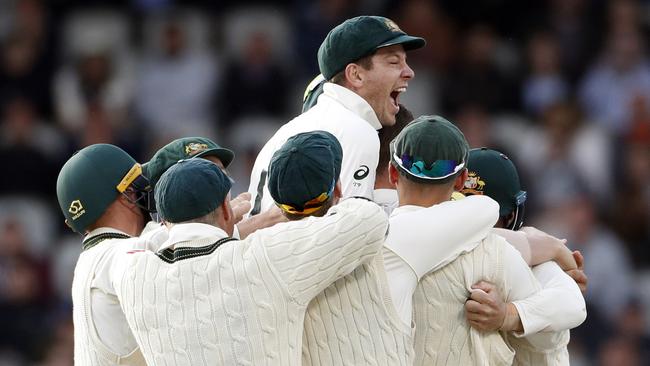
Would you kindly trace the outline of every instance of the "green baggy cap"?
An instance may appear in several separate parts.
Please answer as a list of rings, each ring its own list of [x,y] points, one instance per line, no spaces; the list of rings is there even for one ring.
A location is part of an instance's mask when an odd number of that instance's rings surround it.
[[[276,203],[288,212],[308,215],[312,210],[305,210],[308,202],[315,209],[330,198],[340,174],[343,153],[339,141],[330,133],[323,131],[313,131],[298,134],[288,139],[282,147],[274,153],[269,166],[269,179],[268,184],[270,193]],[[315,200],[320,202],[309,202]]]
[[[144,174],[150,181],[152,186],[155,186],[163,173],[173,165],[180,160],[195,157],[199,157],[214,156],[220,159],[225,168],[229,166],[234,157],[234,152],[228,149],[223,148],[208,138],[200,137],[186,137],[174,140],[157,151],[148,163],[143,164]]]
[[[411,180],[422,183],[430,183],[434,184],[454,175],[465,168],[468,154],[469,146],[463,134],[454,124],[440,116],[420,116],[405,127],[391,143],[390,150],[392,163]]]
[[[411,50],[423,47],[426,43],[423,38],[408,35],[399,28],[396,23],[387,18],[379,16],[359,16],[345,21],[330,31],[318,50],[318,61],[320,70],[325,79],[329,80],[340,71],[344,70],[347,64],[354,62],[380,48],[394,45],[402,44],[405,50]]]
[[[172,223],[178,223],[201,217],[213,211],[222,204],[231,188],[232,182],[215,163],[203,159],[180,160],[164,172],[155,188],[155,196],[157,211],[163,220]]]

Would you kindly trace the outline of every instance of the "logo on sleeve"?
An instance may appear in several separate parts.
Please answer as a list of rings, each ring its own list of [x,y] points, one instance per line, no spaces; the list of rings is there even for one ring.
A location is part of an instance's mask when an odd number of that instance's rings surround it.
[[[370,170],[369,170],[368,166],[364,165],[361,165],[359,169],[355,171],[354,175],[353,176],[355,180],[361,180],[365,178],[369,175]]]

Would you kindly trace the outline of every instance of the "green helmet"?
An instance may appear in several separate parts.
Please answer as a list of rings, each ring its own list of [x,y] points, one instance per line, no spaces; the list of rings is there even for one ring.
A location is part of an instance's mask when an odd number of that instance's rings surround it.
[[[83,234],[91,224],[97,221],[112,202],[129,187],[135,187],[137,192],[145,192],[149,189],[147,180],[142,175],[140,165],[127,153],[118,147],[110,144],[95,144],[84,148],[73,155],[63,166],[58,176],[56,189],[58,201],[66,222],[74,231]]]
[[[471,195],[476,194],[489,196],[499,203],[500,207],[500,216],[504,217],[515,211],[515,218],[508,228],[516,230],[520,228],[523,223],[524,215],[524,204],[527,197],[527,193],[521,189],[520,182],[516,167],[510,159],[504,154],[498,151],[489,149],[483,147],[470,150],[468,164],[469,175],[461,192],[466,195]]]

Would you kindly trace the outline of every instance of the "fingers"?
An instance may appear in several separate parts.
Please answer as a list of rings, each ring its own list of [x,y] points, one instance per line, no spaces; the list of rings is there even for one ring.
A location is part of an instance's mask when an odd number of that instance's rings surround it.
[[[244,192],[240,194],[236,197],[236,199],[240,199],[248,201],[250,201],[252,197],[251,193],[247,192]]]
[[[465,308],[467,313],[481,314],[485,313],[485,306],[478,302],[470,299],[471,300],[467,300],[465,304]]]
[[[469,324],[474,328],[483,331],[490,331],[498,329],[503,319],[503,315],[496,309],[473,300],[469,300],[465,303],[466,317]]]
[[[583,294],[583,295],[586,293],[588,281],[588,277],[586,275],[583,270],[578,269],[574,269],[566,272],[577,284],[579,286],[580,290]]]
[[[485,281],[480,281],[470,287],[473,289],[478,289],[482,290],[487,293],[493,292],[496,288],[497,287],[493,284],[489,282]]]
[[[584,270],[584,258],[580,251],[576,250],[577,251],[573,251],[572,254],[579,270]]]

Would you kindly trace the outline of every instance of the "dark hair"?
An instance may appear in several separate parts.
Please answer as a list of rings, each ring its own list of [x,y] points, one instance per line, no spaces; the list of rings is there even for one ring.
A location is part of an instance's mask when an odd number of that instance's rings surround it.
[[[378,135],[380,143],[379,159],[376,173],[378,177],[385,171],[390,159],[390,143],[402,130],[408,124],[413,121],[414,117],[411,111],[407,109],[404,105],[400,104],[399,107],[399,111],[395,117],[396,123],[391,126],[384,126],[378,131]]]
[[[372,57],[376,52],[376,50],[371,53],[355,61],[349,62],[357,64],[367,70],[371,70],[373,66]],[[345,79],[345,68],[334,75],[329,81],[335,84],[341,85]]]

